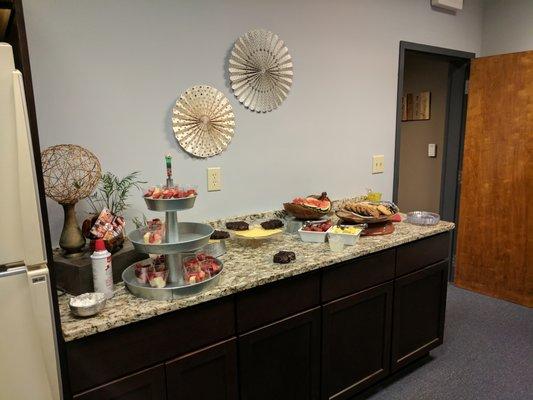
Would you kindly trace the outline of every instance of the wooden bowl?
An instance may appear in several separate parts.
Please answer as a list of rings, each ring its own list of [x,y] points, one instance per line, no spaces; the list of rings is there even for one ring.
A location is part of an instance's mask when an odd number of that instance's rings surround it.
[[[330,213],[330,210],[326,211],[314,210],[304,206],[296,204],[290,203],[284,203],[283,205],[286,212],[298,219],[307,220],[317,220],[322,218]]]

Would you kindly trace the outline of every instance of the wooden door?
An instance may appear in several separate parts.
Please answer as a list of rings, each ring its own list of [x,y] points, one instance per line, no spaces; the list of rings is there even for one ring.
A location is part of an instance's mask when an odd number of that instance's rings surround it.
[[[473,59],[471,67],[462,173],[455,282],[458,286],[533,307],[533,264],[532,235],[528,235],[533,219],[532,206],[533,165],[531,154],[533,150],[533,51]]]
[[[353,294],[326,304],[323,309],[323,320],[322,399],[348,399],[361,390],[387,375],[389,371],[393,283],[391,282]]]
[[[238,400],[236,339],[231,339],[221,343],[202,349],[178,358],[166,364],[167,396],[168,400],[195,400],[199,399],[222,400]]]
[[[394,301],[393,324],[391,357],[392,361],[391,367],[393,371],[426,354],[431,350],[442,343],[443,339],[446,299],[448,261],[444,261],[398,278],[394,283]]]
[[[155,367],[139,372],[111,382],[80,394],[73,396],[75,400],[166,400],[165,389],[165,374],[163,365],[160,365]]]
[[[319,394],[320,364],[320,306],[309,311],[301,313],[242,335],[239,339],[241,400],[300,400],[317,399]]]

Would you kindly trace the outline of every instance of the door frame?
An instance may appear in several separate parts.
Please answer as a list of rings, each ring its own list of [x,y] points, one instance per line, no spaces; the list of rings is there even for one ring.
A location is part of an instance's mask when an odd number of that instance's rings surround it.
[[[440,214],[442,219],[457,223],[460,188],[460,174],[462,161],[467,101],[467,84],[469,76],[471,58],[475,58],[475,53],[468,52],[404,41],[400,41],[399,48],[399,55],[395,141],[393,188],[393,201],[398,202],[401,131],[402,104],[405,58],[407,52],[424,54],[436,56],[449,62],[448,88],[445,123],[445,129],[442,164],[440,203]],[[455,232],[453,230],[451,244],[451,265],[449,271],[449,280],[453,280],[455,263]]]

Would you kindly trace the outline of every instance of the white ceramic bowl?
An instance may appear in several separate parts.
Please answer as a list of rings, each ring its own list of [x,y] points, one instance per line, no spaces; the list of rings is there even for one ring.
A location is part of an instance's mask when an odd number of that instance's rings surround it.
[[[343,233],[336,233],[332,232],[332,231],[335,226],[330,227],[327,232],[328,237],[333,237],[331,236],[340,237],[345,245],[352,246],[356,244],[359,239],[360,236],[363,229],[358,228],[360,229],[360,230],[358,234]]]
[[[326,232],[304,231],[302,226],[298,231],[298,233],[300,237],[303,242],[321,243],[325,242],[325,241],[327,234]]]

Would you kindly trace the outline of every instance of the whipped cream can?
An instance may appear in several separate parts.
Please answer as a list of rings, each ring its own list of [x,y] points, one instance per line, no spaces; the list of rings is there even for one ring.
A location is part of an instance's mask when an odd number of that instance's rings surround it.
[[[95,245],[95,250],[91,256],[91,260],[93,276],[94,290],[96,292],[104,293],[107,299],[112,298],[114,294],[111,254],[107,250],[103,240],[97,239]]]

